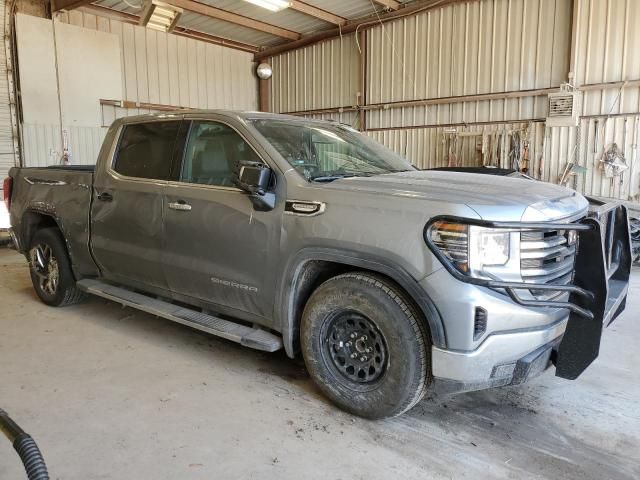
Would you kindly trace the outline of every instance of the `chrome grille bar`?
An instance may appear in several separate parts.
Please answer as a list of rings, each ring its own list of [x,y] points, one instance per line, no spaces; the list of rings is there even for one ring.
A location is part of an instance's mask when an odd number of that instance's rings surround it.
[[[569,284],[572,280],[576,254],[576,246],[568,244],[567,230],[550,230],[548,231],[527,231],[521,232],[521,275],[524,282],[540,285],[545,284]],[[550,293],[532,289],[531,293],[536,297],[546,297]]]

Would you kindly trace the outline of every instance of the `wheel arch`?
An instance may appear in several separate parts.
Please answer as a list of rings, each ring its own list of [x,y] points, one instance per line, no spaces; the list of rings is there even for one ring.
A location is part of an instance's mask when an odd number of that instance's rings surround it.
[[[281,332],[285,349],[289,357],[294,357],[299,350],[299,327],[304,307],[314,290],[322,283],[330,278],[349,271],[357,270],[366,271],[384,276],[397,284],[417,307],[425,319],[433,346],[446,347],[445,331],[441,316],[434,303],[428,295],[408,272],[382,258],[349,251],[313,248],[301,251],[289,264],[282,281],[276,315],[280,320]]]
[[[33,238],[38,230],[46,228],[57,228],[64,237],[64,232],[59,220],[57,217],[49,212],[45,212],[35,209],[29,209],[24,212],[22,218],[20,232],[22,250],[26,253]]]
[[[64,247],[69,258],[74,276],[77,280],[78,277],[75,270],[73,258],[61,220],[51,212],[47,212],[31,208],[25,211],[23,215],[20,230],[21,236],[20,240],[21,244],[21,253],[27,255],[31,243],[36,233],[40,230],[48,228],[54,228],[58,230],[63,240]]]

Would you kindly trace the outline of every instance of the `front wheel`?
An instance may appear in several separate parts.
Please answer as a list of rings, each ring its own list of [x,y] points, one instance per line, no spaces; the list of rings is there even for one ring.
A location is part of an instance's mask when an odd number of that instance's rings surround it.
[[[46,304],[52,306],[64,306],[76,303],[83,299],[84,294],[76,288],[69,258],[62,238],[58,230],[50,228],[37,231],[31,243],[28,254],[28,258],[32,283],[38,297]]]
[[[344,410],[363,417],[375,419],[400,415],[411,408],[423,397],[430,382],[430,340],[420,314],[402,291],[393,283],[380,275],[354,272],[337,276],[325,282],[313,293],[304,310],[301,326],[301,346],[306,365],[312,377],[322,391],[334,402]]]

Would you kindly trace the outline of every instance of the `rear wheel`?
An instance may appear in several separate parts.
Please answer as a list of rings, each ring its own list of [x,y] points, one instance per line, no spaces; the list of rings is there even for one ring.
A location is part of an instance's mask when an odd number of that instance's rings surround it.
[[[308,370],[322,391],[341,408],[354,414],[368,418],[381,418],[399,415],[413,407],[424,395],[430,380],[430,341],[420,314],[402,291],[393,283],[381,276],[362,272],[340,275],[325,282],[313,293],[305,308],[301,325],[301,348]]]
[[[84,298],[84,294],[75,287],[75,279],[72,272],[69,258],[62,238],[58,230],[53,228],[49,228],[37,231],[29,248],[28,257],[32,282],[38,297],[46,304],[52,306],[61,306],[70,305],[78,302]]]

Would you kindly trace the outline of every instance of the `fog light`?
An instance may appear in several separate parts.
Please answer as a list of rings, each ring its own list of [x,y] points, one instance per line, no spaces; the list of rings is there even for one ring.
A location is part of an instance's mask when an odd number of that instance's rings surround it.
[[[511,363],[507,364],[495,366],[491,375],[491,378],[508,378],[512,377],[517,363]]]

